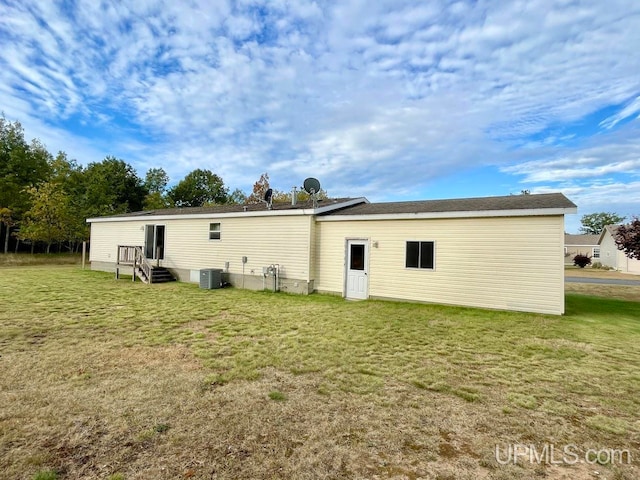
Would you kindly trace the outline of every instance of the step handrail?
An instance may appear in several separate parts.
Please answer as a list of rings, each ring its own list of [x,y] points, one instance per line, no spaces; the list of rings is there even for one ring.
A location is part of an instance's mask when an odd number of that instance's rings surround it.
[[[142,246],[135,246],[135,256],[134,271],[137,264],[140,267],[146,277],[148,283],[152,283],[152,266],[147,260],[144,254]]]
[[[142,246],[120,245],[118,247],[117,265],[132,265],[133,269],[133,278],[135,281],[136,270],[139,266],[148,283],[152,283],[152,267],[144,255],[144,251]],[[140,277],[143,281],[144,278]]]

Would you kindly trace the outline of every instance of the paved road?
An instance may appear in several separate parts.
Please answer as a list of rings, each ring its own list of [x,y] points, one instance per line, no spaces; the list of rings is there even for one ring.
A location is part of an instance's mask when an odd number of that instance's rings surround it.
[[[579,277],[565,276],[565,282],[574,283],[604,284],[624,285],[633,286],[640,286],[640,280],[616,279],[594,278]]]

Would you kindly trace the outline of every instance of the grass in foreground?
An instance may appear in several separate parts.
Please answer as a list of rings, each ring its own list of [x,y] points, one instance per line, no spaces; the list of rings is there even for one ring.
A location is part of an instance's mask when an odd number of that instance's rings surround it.
[[[66,267],[37,269],[3,269],[0,273],[0,369],[0,468],[9,478],[31,479],[36,472],[53,471],[61,478],[435,478],[440,479],[591,478],[595,470],[608,478],[633,479],[640,473],[640,372],[640,303],[568,294],[565,317],[388,302],[346,302],[339,298],[315,295],[307,297],[235,290],[206,291],[189,284],[147,285],[115,280],[109,275]],[[573,443],[580,449],[629,449],[632,464],[576,465],[499,464],[494,457],[496,444],[504,450],[512,443],[562,446]]]

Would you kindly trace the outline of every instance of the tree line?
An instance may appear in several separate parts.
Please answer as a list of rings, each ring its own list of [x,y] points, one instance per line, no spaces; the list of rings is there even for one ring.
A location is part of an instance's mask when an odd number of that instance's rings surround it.
[[[38,139],[25,140],[24,129],[18,121],[10,122],[3,115],[0,119],[0,239],[3,253],[24,249],[25,245],[33,252],[36,247],[49,252],[53,246],[58,250],[77,251],[82,242],[89,239],[89,227],[86,223],[87,218],[144,210],[180,207],[195,207],[222,204],[260,203],[269,185],[268,173],[263,173],[248,196],[238,189],[230,191],[220,176],[206,169],[195,169],[169,189],[169,177],[163,168],[150,168],[142,179],[133,167],[121,159],[109,155],[101,161],[83,166],[63,152],[52,155]],[[290,201],[292,194],[274,190],[273,202]],[[306,194],[301,191],[300,200],[306,200]],[[322,191],[320,196],[326,198],[326,192]]]

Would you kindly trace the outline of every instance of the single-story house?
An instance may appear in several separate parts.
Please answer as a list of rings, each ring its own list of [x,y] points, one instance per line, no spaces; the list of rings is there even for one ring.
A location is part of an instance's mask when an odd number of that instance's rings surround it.
[[[583,255],[592,258],[593,262],[599,261],[600,255],[600,246],[598,243],[599,235],[581,234],[577,235],[564,233],[564,256],[566,264],[573,264],[573,260],[576,255]]]
[[[608,225],[603,230],[599,238],[598,242],[600,249],[600,256],[599,261],[604,265],[625,273],[640,274],[640,260],[628,257],[624,252],[618,249],[614,239],[618,226],[616,225]]]
[[[201,269],[222,268],[224,281],[236,286],[255,289],[271,288],[296,293],[326,292],[352,299],[379,298],[558,314],[564,313],[564,272],[563,255],[564,215],[577,212],[576,206],[561,193],[548,194],[383,203],[371,203],[363,197],[275,204],[270,208],[263,204],[153,210],[87,219],[91,226],[90,262],[94,270],[115,271],[121,258],[131,256],[123,246],[135,247],[151,264],[166,267],[181,281],[198,282]]]

